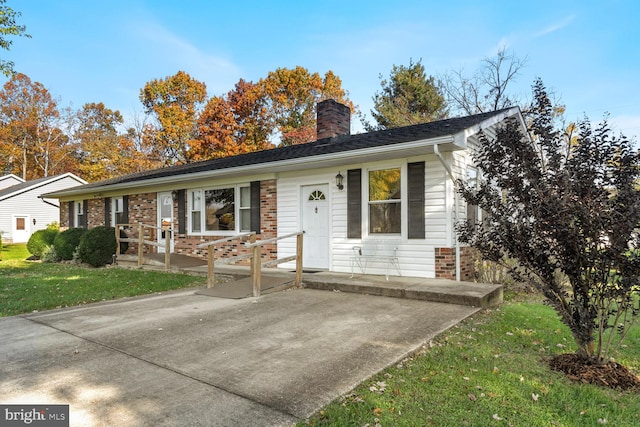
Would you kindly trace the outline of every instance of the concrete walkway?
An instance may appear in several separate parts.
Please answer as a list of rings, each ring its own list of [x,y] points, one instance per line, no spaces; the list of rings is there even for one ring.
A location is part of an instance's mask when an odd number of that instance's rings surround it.
[[[0,319],[0,403],[49,403],[70,404],[71,425],[188,426],[289,426],[297,420],[305,418],[380,370],[399,361],[435,336],[478,310],[470,306],[307,289],[292,289],[255,298],[229,299],[196,295],[194,289]]]

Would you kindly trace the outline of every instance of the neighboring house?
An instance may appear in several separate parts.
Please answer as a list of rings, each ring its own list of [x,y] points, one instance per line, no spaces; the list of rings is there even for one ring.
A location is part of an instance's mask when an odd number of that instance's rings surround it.
[[[458,248],[455,229],[456,222],[465,219],[468,213],[477,218],[472,206],[468,209],[455,190],[455,179],[475,179],[471,151],[477,144],[480,129],[490,136],[506,119],[513,118],[524,128],[522,116],[517,108],[380,131],[350,135],[350,112],[348,107],[329,99],[318,104],[317,141],[309,143],[147,171],[52,193],[46,196],[58,198],[64,207],[60,212],[61,226],[89,226],[145,223],[174,229],[170,244],[172,252],[201,257],[206,257],[206,251],[197,247],[201,243],[248,231],[257,231],[261,240],[304,230],[303,265],[305,269],[319,269],[350,273],[354,246],[376,244],[396,247],[401,273],[405,276],[472,279],[472,260],[468,248]],[[295,238],[281,241],[267,250],[266,258],[283,258],[295,254]],[[229,243],[221,252],[237,255],[247,251],[241,243]],[[385,266],[378,264],[368,266],[367,274],[385,274]],[[278,267],[290,269],[296,264],[289,262]],[[162,242],[162,232],[157,237]]]
[[[40,197],[45,193],[60,191],[85,184],[85,181],[71,173],[64,174],[28,181],[23,181],[18,178],[18,183],[0,190],[0,229],[3,241],[16,243],[27,242],[32,233],[41,229],[45,229],[48,224],[58,222],[60,218],[60,211],[58,199],[52,198],[46,198]],[[1,177],[0,183],[5,181]]]
[[[7,174],[9,175],[0,176],[0,190],[15,185],[25,182],[25,180],[13,174]]]

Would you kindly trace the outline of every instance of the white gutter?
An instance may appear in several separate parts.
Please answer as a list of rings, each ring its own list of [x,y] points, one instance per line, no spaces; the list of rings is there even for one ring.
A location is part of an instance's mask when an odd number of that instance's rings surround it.
[[[445,160],[438,148],[438,144],[437,143],[433,145],[434,153],[438,158],[444,167],[454,186],[454,212],[453,216],[454,220],[454,237],[455,241],[454,243],[456,251],[455,259],[456,281],[460,281],[460,249],[456,231],[455,230],[455,225],[458,221],[459,195],[456,189],[456,180],[453,174],[452,170],[450,166]]]

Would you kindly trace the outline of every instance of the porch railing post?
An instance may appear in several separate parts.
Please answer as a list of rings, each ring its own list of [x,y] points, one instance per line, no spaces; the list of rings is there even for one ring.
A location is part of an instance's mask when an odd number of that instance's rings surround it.
[[[214,245],[210,245],[207,249],[208,249],[207,262],[208,274],[207,287],[210,288],[214,287],[215,282],[214,271],[214,261],[215,249]]]
[[[115,229],[115,236],[117,245],[116,250],[116,257],[119,253],[120,255],[120,247],[119,224],[116,224]]]
[[[296,237],[296,269],[295,286],[300,286],[302,278],[303,262],[303,234],[301,231]]]
[[[172,230],[165,230],[165,249],[164,247],[165,255],[165,271],[169,271],[170,269],[170,248],[171,236]]]
[[[255,234],[251,234],[249,237],[249,241],[251,245],[252,244],[256,243],[256,236]],[[251,260],[250,277],[252,277],[253,279],[254,274],[253,259],[252,257]],[[253,247],[251,250],[253,254]]]
[[[143,264],[143,257],[144,233],[143,224],[139,222],[138,229],[138,267],[141,267]]]
[[[258,298],[260,295],[261,265],[261,246],[257,245],[252,248],[252,268],[253,296]]]

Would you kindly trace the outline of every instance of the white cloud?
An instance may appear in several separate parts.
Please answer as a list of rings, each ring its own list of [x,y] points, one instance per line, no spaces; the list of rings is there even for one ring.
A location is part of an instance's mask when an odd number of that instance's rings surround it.
[[[575,15],[571,15],[566,17],[562,20],[551,25],[538,32],[533,36],[536,38],[541,37],[546,35],[557,31],[566,27],[572,23],[575,18]]]
[[[153,57],[157,62],[161,62],[164,67],[171,66],[175,71],[182,70],[188,73],[193,77],[206,83],[209,94],[217,94],[228,91],[238,79],[240,72],[239,67],[223,55],[216,54],[206,51],[162,26],[152,22],[136,22],[133,28],[137,34],[139,42],[144,45],[144,51],[148,52],[145,56]]]

